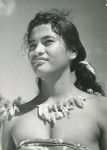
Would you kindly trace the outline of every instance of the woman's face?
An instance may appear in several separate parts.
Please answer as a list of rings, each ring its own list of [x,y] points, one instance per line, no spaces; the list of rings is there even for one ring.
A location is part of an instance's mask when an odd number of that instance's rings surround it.
[[[68,67],[69,67],[70,51],[68,51],[65,47],[64,43],[60,36],[56,34],[56,33],[52,31],[51,26],[50,24],[43,24],[38,26],[33,29],[32,34],[31,41],[29,45],[29,51],[28,56],[32,67],[34,71],[39,77],[43,77],[47,75],[51,75],[51,74],[60,72],[64,70]]]

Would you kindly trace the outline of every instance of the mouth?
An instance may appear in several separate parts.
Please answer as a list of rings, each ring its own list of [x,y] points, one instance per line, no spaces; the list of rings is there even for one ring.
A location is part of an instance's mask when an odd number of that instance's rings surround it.
[[[41,60],[48,61],[48,59],[43,57],[39,57],[35,59],[38,61]]]
[[[39,57],[37,58],[33,58],[32,62],[35,67],[39,66],[43,64],[48,61],[48,59],[43,57]]]

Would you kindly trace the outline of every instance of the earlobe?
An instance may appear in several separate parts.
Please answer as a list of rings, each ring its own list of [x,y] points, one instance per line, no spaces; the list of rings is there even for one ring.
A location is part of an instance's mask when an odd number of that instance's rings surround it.
[[[77,56],[77,55],[74,51],[72,54],[71,52],[70,59],[72,60],[76,58]]]

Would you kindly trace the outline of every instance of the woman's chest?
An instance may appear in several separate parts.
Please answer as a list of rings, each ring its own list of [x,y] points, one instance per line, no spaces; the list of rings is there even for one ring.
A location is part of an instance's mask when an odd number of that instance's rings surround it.
[[[36,112],[34,113],[35,112],[24,115],[18,119],[14,126],[12,130],[12,136],[16,145],[21,141],[29,139],[37,139],[35,138],[48,139],[50,138],[55,139],[60,139],[64,140],[68,142],[72,141],[72,140],[84,143],[86,141],[90,141],[95,140],[95,136],[97,136],[99,131],[95,121],[94,122],[93,118],[86,115],[83,114],[85,113],[72,113],[69,118],[67,117],[60,119],[62,120],[57,120],[55,125],[52,128],[48,122],[45,122],[39,118]]]

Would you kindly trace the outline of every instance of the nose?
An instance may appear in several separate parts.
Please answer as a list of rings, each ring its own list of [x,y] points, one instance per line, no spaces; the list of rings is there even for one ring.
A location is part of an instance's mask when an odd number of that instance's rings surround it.
[[[39,43],[35,49],[34,52],[37,57],[43,55],[45,52],[45,48],[43,44]]]

